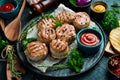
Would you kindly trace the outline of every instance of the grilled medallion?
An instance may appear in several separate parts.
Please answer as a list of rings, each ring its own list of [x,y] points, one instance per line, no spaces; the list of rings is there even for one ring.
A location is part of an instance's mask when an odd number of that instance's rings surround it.
[[[90,19],[89,15],[85,12],[79,12],[75,14],[75,19],[74,17],[73,23],[76,29],[79,29],[77,30],[84,28],[84,27],[88,27],[90,23]]]
[[[26,54],[31,61],[37,62],[42,60],[46,57],[48,53],[48,49],[45,43],[43,43],[39,41],[35,41],[35,42],[28,43],[27,46],[27,53]]]
[[[66,23],[67,24],[64,24],[60,27],[57,28],[56,31],[57,38],[63,39],[64,37],[66,40],[66,41],[70,42],[74,40],[76,35],[76,32],[74,26]]]
[[[57,20],[63,23],[72,23],[72,22],[74,18],[74,14],[67,11],[63,11],[56,16]]]
[[[54,39],[56,40],[52,40],[51,44],[50,42],[50,47],[51,55],[53,58],[60,59],[66,58],[68,56],[69,46],[68,48],[68,43],[66,41],[59,39]]]
[[[52,18],[45,18],[41,20],[38,24],[38,29],[53,28],[55,26],[56,20]]]
[[[47,44],[49,44],[52,40],[56,38],[56,34],[54,29],[50,28],[45,28],[47,29],[42,29],[42,30],[38,32],[38,40]]]

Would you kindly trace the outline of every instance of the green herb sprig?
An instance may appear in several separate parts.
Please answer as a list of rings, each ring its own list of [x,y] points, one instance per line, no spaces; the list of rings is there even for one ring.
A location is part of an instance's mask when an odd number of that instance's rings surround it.
[[[6,49],[7,59],[7,63],[11,64],[10,65],[10,70],[12,74],[12,76],[21,76],[21,72],[16,71],[14,67],[16,63],[14,60],[14,57],[17,56],[13,53],[15,52],[13,48],[9,49]],[[10,46],[10,45],[9,44],[9,46]]]
[[[0,49],[8,45],[9,43],[9,42],[5,40],[1,37],[0,38]]]
[[[35,38],[28,38],[23,40],[22,41],[22,46],[25,51],[26,49],[26,47],[28,43],[38,40]]]
[[[42,18],[40,16],[39,18],[35,18],[37,19],[31,21],[30,24],[28,24],[26,28],[22,33],[20,36],[20,41],[24,39],[24,37],[25,39],[28,31],[28,30],[32,28],[36,25],[37,25],[37,24]]]
[[[69,68],[73,70],[78,73],[80,73],[80,71],[84,63],[84,60],[82,56],[82,52],[81,54],[77,49],[72,49],[69,56],[68,57],[68,62],[65,64],[61,64],[50,66],[39,66],[37,67],[42,67],[55,68],[59,68],[57,69],[61,68],[59,69]]]
[[[114,9],[108,10],[107,10],[102,21],[101,22],[103,26],[103,28],[107,31],[109,31],[113,29],[114,28],[119,27],[119,20],[117,16],[117,14],[119,14],[120,13],[118,9],[112,8]]]
[[[81,54],[77,49],[72,49],[70,53],[70,56],[68,56],[68,64],[70,67],[72,69],[79,73],[84,63],[84,60],[82,56],[82,52]]]

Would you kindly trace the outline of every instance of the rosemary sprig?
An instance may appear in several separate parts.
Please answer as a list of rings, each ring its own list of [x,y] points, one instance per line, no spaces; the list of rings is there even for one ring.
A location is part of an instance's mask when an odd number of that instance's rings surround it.
[[[14,67],[16,63],[14,60],[15,54],[14,53],[14,49],[12,48],[8,49],[6,49],[7,59],[7,61],[10,65],[10,70],[12,74],[12,76],[20,76],[21,74],[21,73],[15,70]],[[9,46],[9,45],[8,44],[8,46]]]
[[[59,65],[49,66],[39,66],[37,67],[42,67],[53,68],[57,68],[61,69],[65,68],[69,68],[70,67],[66,64],[57,64]]]
[[[36,19],[31,21],[29,25],[28,23],[28,25],[25,30],[24,30],[20,36],[20,41],[24,39],[26,37],[28,30],[32,28],[33,26],[34,28],[34,24],[35,25],[43,18],[40,17]]]

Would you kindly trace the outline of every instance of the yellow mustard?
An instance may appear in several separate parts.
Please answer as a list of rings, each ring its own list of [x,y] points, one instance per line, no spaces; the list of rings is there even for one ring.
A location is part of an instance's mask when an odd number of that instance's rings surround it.
[[[94,7],[94,11],[97,12],[105,12],[106,9],[105,8],[103,5],[97,5]]]

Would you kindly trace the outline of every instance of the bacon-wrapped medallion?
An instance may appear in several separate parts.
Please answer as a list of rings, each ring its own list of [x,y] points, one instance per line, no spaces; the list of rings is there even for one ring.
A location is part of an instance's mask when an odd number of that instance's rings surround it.
[[[88,27],[90,23],[90,19],[89,15],[85,12],[79,12],[75,14],[75,19],[74,17],[73,23],[77,30],[78,28],[78,30],[83,28],[85,27]]]
[[[54,29],[52,28],[45,28],[47,29],[43,29],[38,32],[38,40],[47,44],[49,44],[52,40],[56,38],[56,34]]]
[[[74,26],[66,23],[67,24],[64,24],[60,27],[57,28],[56,31],[57,38],[63,39],[64,37],[66,40],[66,41],[70,42],[75,39],[76,33]]]
[[[55,26],[56,20],[52,18],[45,18],[43,19],[39,22],[37,28],[38,26],[38,30],[39,29],[52,28]]]
[[[50,47],[51,55],[53,58],[60,59],[66,58],[68,56],[69,46],[68,48],[68,43],[66,41],[59,39],[54,39],[56,40],[52,40],[51,44],[50,42]]]
[[[45,43],[43,43],[39,41],[35,41],[35,42],[28,43],[27,46],[27,53],[26,54],[31,61],[37,62],[42,60],[46,57],[48,53],[48,49]]]
[[[72,23],[72,22],[74,18],[74,14],[67,11],[63,11],[61,12],[56,16],[57,20],[63,23]]]

